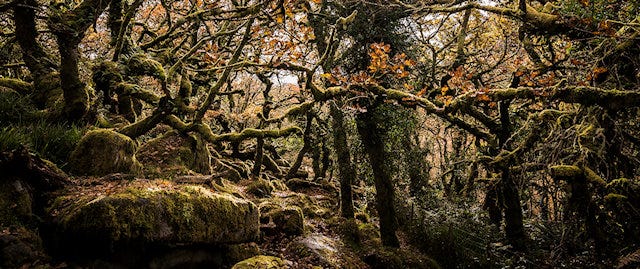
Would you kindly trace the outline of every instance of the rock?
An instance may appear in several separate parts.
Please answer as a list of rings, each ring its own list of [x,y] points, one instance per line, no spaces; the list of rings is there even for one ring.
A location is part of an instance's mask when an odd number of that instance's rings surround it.
[[[10,152],[0,152],[0,227],[25,226],[33,228],[37,226],[37,218],[33,212],[40,213],[48,199],[48,193],[62,188],[70,182],[66,174],[59,169],[52,163],[29,153],[26,149],[21,149]]]
[[[269,233],[271,229],[273,232],[282,233],[289,235],[300,235],[304,233],[304,216],[302,211],[299,207],[293,206],[283,206],[270,202],[264,202],[260,204],[260,210],[261,214],[260,221],[263,225],[263,231]]]
[[[260,198],[269,197],[274,189],[274,187],[271,183],[270,181],[260,178],[258,178],[249,184],[246,189],[246,192]]]
[[[191,171],[202,174],[211,174],[211,155],[204,141],[198,135],[183,135],[175,131],[170,131],[159,137],[151,140],[140,147],[136,155],[137,158],[144,167],[145,174],[160,177],[191,174]]]
[[[236,244],[227,246],[226,252],[226,259],[232,261],[233,265],[234,264],[243,260],[256,256],[260,254],[260,249],[256,243],[245,243],[241,244]]]
[[[85,175],[102,176],[114,173],[124,173],[137,174],[141,171],[141,166],[134,156],[136,149],[136,143],[130,138],[124,135],[108,129],[100,129],[89,132],[82,138],[69,158],[69,166],[72,173],[78,175]]]
[[[304,217],[302,211],[299,207],[285,207],[280,210],[276,210],[271,214],[274,224],[278,227],[285,233],[291,235],[300,235],[304,233]]]
[[[13,229],[0,230],[0,268],[32,268],[38,265],[44,265],[49,259],[45,254],[39,237],[35,233],[23,228],[17,228]]]
[[[288,245],[286,250],[305,259],[310,263],[315,264],[321,264],[325,267],[330,268],[345,268],[346,264],[341,259],[341,255],[337,241],[321,234],[315,234],[299,238]]]
[[[33,203],[30,191],[29,192],[28,187],[22,180],[2,180],[0,183],[0,227],[9,227],[15,225],[22,225],[32,223],[32,205]]]
[[[234,265],[231,269],[282,269],[289,268],[286,261],[281,259],[277,257],[260,255],[261,256],[256,256],[242,261]]]
[[[251,202],[225,193],[215,193],[201,186],[175,186],[164,180],[163,183],[142,185],[131,184],[115,190],[106,189],[112,194],[105,194],[101,191],[81,190],[73,190],[70,195],[64,195],[56,199],[49,212],[53,217],[55,225],[55,241],[60,248],[68,249],[76,254],[87,255],[107,253],[121,246],[176,245],[211,244],[227,244],[249,242],[257,239],[259,234],[259,213],[256,206]],[[82,197],[73,193],[83,193]]]

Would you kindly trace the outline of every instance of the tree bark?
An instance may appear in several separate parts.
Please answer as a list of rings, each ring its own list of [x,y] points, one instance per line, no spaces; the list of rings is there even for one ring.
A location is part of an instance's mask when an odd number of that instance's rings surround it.
[[[348,146],[346,133],[344,129],[344,117],[342,111],[337,106],[335,102],[330,102],[330,112],[332,119],[332,124],[335,153],[337,157],[337,162],[340,179],[341,214],[342,217],[349,219],[354,218],[354,210],[352,192],[352,187],[353,181],[356,177],[356,172],[352,164]]]
[[[399,242],[396,234],[397,226],[395,217],[394,198],[394,188],[390,173],[386,165],[387,154],[384,149],[384,143],[375,122],[373,112],[370,110],[359,115],[357,121],[357,128],[371,166],[373,171],[375,187],[377,192],[376,199],[376,205],[380,221],[380,233],[383,246],[395,247],[399,247]]]
[[[33,98],[34,102],[38,108],[45,108],[50,95],[52,91],[60,86],[59,76],[55,73],[56,67],[37,40],[38,34],[36,27],[35,15],[35,11],[38,7],[37,1],[33,0],[19,0],[13,7],[15,26],[16,39],[22,51],[22,57],[31,74],[33,80],[34,92]]]

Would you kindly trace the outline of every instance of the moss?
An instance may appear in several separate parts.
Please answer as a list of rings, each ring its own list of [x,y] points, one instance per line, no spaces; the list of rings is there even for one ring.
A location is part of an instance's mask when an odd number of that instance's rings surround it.
[[[227,252],[226,254],[227,258],[232,262],[230,263],[236,263],[249,258],[256,256],[260,254],[260,249],[256,243],[244,243],[242,244],[236,244],[230,245],[226,247]]]
[[[255,180],[248,185],[246,189],[246,192],[254,195],[257,197],[261,197],[261,198],[270,196],[272,191],[274,190],[274,186],[272,185],[270,181],[260,178]]]
[[[558,166],[554,166],[550,167],[551,175],[553,177],[559,180],[572,180],[578,177],[582,177],[583,173],[582,169],[576,166],[570,165],[556,165]]]
[[[136,159],[134,155],[136,148],[136,143],[128,137],[109,129],[98,129],[87,133],[80,141],[71,155],[69,159],[70,168],[72,173],[78,175],[92,175],[101,176],[113,173],[139,173],[141,169],[141,165]]]
[[[26,190],[27,186],[22,182],[17,180],[12,181],[4,180],[0,182],[0,227],[21,226],[31,224],[32,210],[32,201],[30,193]]]
[[[619,202],[624,202],[628,200],[628,197],[620,194],[610,193],[604,197],[604,201],[612,203]]]
[[[63,244],[71,250],[81,250],[86,247],[90,250],[100,249],[108,250],[115,246],[126,244],[142,245],[159,243],[168,244],[219,244],[249,242],[256,239],[258,234],[258,211],[254,203],[223,193],[214,193],[203,187],[190,185],[173,188],[167,188],[164,184],[145,186],[132,186],[109,195],[94,194],[79,198],[64,196],[57,199],[49,210],[54,216],[57,227],[56,236],[63,240]]]
[[[204,174],[211,174],[211,155],[204,141],[198,135],[183,135],[175,131],[171,131],[159,137],[153,139],[142,145],[136,154],[136,156],[145,167],[145,173],[155,176],[162,177],[190,174],[194,172]]]
[[[271,180],[271,182],[273,186],[275,191],[287,191],[289,190],[285,183],[281,180]]]
[[[261,256],[256,256],[245,260],[238,263],[233,266],[232,269],[279,269],[290,268],[285,261],[277,257],[260,255]]]
[[[370,222],[370,218],[368,214],[365,212],[359,212],[355,213],[355,219],[356,219],[363,223],[368,223]]]
[[[300,235],[304,233],[304,216],[302,210],[298,207],[288,207],[277,210],[272,213],[272,218],[275,225],[283,232],[288,235]]]
[[[127,66],[127,74],[133,76],[145,75],[153,77],[163,81],[167,78],[163,67],[158,61],[151,59],[147,57],[143,54],[137,54],[128,59]]]

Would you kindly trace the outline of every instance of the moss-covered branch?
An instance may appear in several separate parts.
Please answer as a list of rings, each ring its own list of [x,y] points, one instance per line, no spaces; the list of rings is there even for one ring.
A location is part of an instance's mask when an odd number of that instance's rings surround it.
[[[8,78],[0,78],[0,87],[4,87],[12,89],[21,94],[27,94],[32,92],[33,88],[32,84],[21,80],[20,79]]]
[[[586,180],[586,182],[592,183],[598,186],[603,187],[607,185],[606,181],[591,169],[587,167],[581,167],[573,165],[557,165],[549,167],[550,173],[553,178],[557,180],[570,181],[568,182]]]
[[[296,126],[292,126],[281,129],[267,130],[248,128],[238,133],[237,132],[218,135],[214,135],[211,142],[226,141],[242,141],[251,138],[275,138],[282,137],[297,133],[302,133],[302,129]]]

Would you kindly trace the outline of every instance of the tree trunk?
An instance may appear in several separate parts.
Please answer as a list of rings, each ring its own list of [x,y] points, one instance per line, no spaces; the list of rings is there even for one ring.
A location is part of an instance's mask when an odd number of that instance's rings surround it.
[[[503,200],[505,227],[505,231],[507,239],[516,250],[524,250],[526,238],[523,225],[523,217],[518,188],[513,180],[509,170],[510,163],[507,163],[505,166],[500,168],[502,176],[500,183],[500,189]],[[506,142],[511,137],[511,125],[509,111],[510,101],[502,101],[499,105],[501,129],[498,135],[500,148],[504,150],[510,150]]]
[[[313,117],[311,113],[307,113],[305,128],[303,135],[303,146],[299,152],[293,164],[290,168],[286,176],[287,180],[288,179],[295,177],[301,165],[305,155],[311,148],[311,132]]]
[[[357,124],[358,130],[370,163],[373,172],[376,191],[376,205],[380,221],[380,233],[383,246],[395,247],[399,247],[399,242],[396,235],[397,225],[395,217],[394,198],[394,188],[390,173],[386,165],[386,153],[384,149],[384,143],[381,137],[371,110],[358,116]]]
[[[37,40],[38,33],[36,28],[35,15],[35,11],[38,7],[38,3],[34,0],[22,0],[13,5],[16,39],[22,51],[22,57],[31,74],[33,80],[34,92],[33,98],[34,102],[38,108],[45,108],[52,91],[60,86],[60,81],[58,76],[55,72],[56,68],[55,64],[49,59],[49,56],[40,45]]]
[[[88,111],[89,107],[89,97],[84,83],[80,80],[78,64],[79,60],[78,46],[80,41],[78,37],[74,37],[74,33],[59,33],[57,36],[60,55],[61,57],[60,76],[65,104],[63,112],[68,120],[77,121],[83,118]]]
[[[523,218],[518,189],[510,174],[509,168],[503,168],[502,171],[501,188],[504,205],[505,229],[507,239],[516,250],[524,250],[525,246],[526,236],[523,225]]]
[[[348,146],[346,133],[344,129],[344,117],[342,112],[334,102],[330,102],[330,112],[332,119],[332,127],[333,131],[334,147],[337,158],[337,162],[340,179],[341,213],[342,217],[350,219],[354,218],[354,213],[352,193],[352,182],[356,177],[356,172],[352,164]]]

